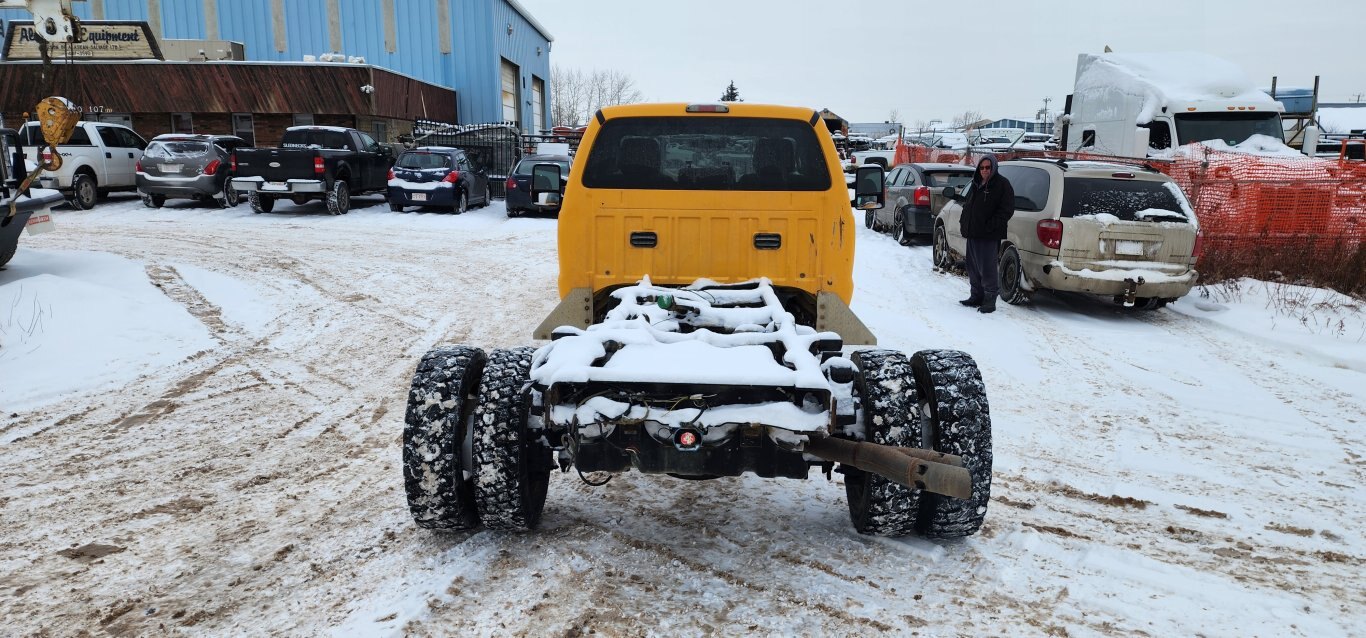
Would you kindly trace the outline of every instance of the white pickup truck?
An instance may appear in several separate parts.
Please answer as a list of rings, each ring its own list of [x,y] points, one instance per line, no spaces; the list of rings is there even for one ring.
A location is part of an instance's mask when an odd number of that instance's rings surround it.
[[[78,209],[88,209],[94,206],[99,195],[112,191],[136,189],[136,165],[148,143],[143,138],[125,126],[110,123],[83,121],[78,124],[68,142],[57,147],[63,165],[56,171],[43,171],[37,181],[42,187],[69,193],[72,205]],[[35,160],[49,151],[42,143],[42,134],[38,122],[28,122],[19,131],[19,138],[26,157]]]

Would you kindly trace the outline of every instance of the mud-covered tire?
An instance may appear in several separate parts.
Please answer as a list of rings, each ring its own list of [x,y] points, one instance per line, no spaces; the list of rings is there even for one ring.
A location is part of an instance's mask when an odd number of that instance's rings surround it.
[[[983,382],[975,361],[967,353],[951,350],[926,350],[915,353],[910,359],[919,400],[922,447],[962,457],[972,481],[971,498],[963,499],[929,493],[922,494],[917,531],[926,538],[958,538],[976,534],[984,521],[990,496],[992,465],[992,443],[989,407]]]
[[[910,359],[899,351],[878,349],[857,351],[851,357],[859,372],[855,383],[862,409],[866,440],[880,444],[904,447],[919,447],[921,440],[918,399]],[[880,476],[851,467],[843,467],[850,520],[860,534],[883,536],[902,536],[915,532],[917,524],[921,491],[899,485]]]
[[[430,350],[419,363],[413,378],[408,398],[403,441],[404,483],[411,515],[418,526],[431,529],[469,529],[479,524],[474,500],[472,479],[467,477],[468,470],[465,444],[475,403],[475,392],[486,361],[483,350],[467,346],[447,346]]]
[[[231,186],[231,179],[226,179],[222,189],[214,198],[218,205],[223,208],[235,208],[240,202],[240,193]]]
[[[1016,248],[1008,245],[1002,252],[998,264],[998,282],[1000,299],[1012,305],[1019,305],[1029,302],[1030,292],[1024,288],[1022,281],[1023,276],[1021,259]]]
[[[876,217],[876,209],[865,210],[865,227],[871,230],[877,231],[879,230]]]
[[[270,196],[262,196],[256,191],[250,191],[248,197],[249,206],[255,214],[268,213],[272,211],[275,203],[274,197]]]
[[[88,210],[94,207],[98,200],[98,185],[94,177],[88,173],[81,172],[75,175],[72,184],[72,194],[71,203],[73,207],[79,210]]]
[[[1132,311],[1155,311],[1165,307],[1169,303],[1169,299],[1155,297],[1137,298],[1135,304],[1129,309]]]
[[[933,233],[932,258],[934,267],[947,270],[953,265],[953,260],[951,250],[948,243],[946,231],[941,223],[935,226]]]
[[[333,186],[328,192],[325,199],[328,212],[332,215],[339,215],[348,213],[350,209],[350,194],[349,185],[346,180],[341,178],[334,180]]]
[[[144,206],[148,208],[158,209],[164,206],[166,199],[165,195],[147,194],[149,193],[139,192],[141,200]]]
[[[487,528],[509,531],[526,531],[537,527],[544,504],[552,463],[550,449],[540,443],[540,433],[529,433],[527,427],[527,405],[524,389],[527,384],[534,347],[521,347],[491,352],[480,384],[473,422],[474,495],[481,521]]]
[[[908,221],[907,207],[902,207],[895,215],[893,232],[893,236],[901,246],[908,246],[910,243],[910,234],[906,228]]]

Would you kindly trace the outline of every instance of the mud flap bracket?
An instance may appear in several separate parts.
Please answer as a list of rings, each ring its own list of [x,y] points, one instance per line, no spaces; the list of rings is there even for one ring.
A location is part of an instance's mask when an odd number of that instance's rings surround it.
[[[571,326],[585,329],[593,323],[592,294],[590,288],[575,288],[570,291],[533,332],[533,338],[540,340],[551,340],[554,329],[563,326]]]
[[[816,330],[834,332],[840,335],[844,345],[877,345],[877,339],[866,326],[838,296],[829,292],[819,292],[817,299],[817,313]]]

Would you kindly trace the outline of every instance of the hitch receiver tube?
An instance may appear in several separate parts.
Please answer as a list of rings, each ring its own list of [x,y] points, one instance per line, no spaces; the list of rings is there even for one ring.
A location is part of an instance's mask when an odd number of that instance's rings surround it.
[[[813,438],[805,444],[805,452],[822,458],[876,474],[903,486],[962,499],[970,498],[972,493],[971,477],[967,469],[950,463],[956,462],[961,463],[961,458],[951,455],[944,455],[944,463],[919,457],[939,454],[928,450],[918,450],[915,456],[905,453],[910,448],[901,448],[867,442],[857,442],[833,437]]]

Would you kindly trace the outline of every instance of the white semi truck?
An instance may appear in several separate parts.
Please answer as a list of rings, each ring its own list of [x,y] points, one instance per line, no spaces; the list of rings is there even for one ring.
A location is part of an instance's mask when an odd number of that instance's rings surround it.
[[[1242,145],[1255,135],[1268,135],[1270,144],[1283,143],[1284,133],[1281,117],[1284,107],[1259,90],[1243,70],[1224,60],[1203,53],[1079,54],[1073,95],[1069,96],[1063,122],[1064,150],[1142,158],[1165,155],[1167,151],[1194,142],[1218,141],[1231,147]]]

